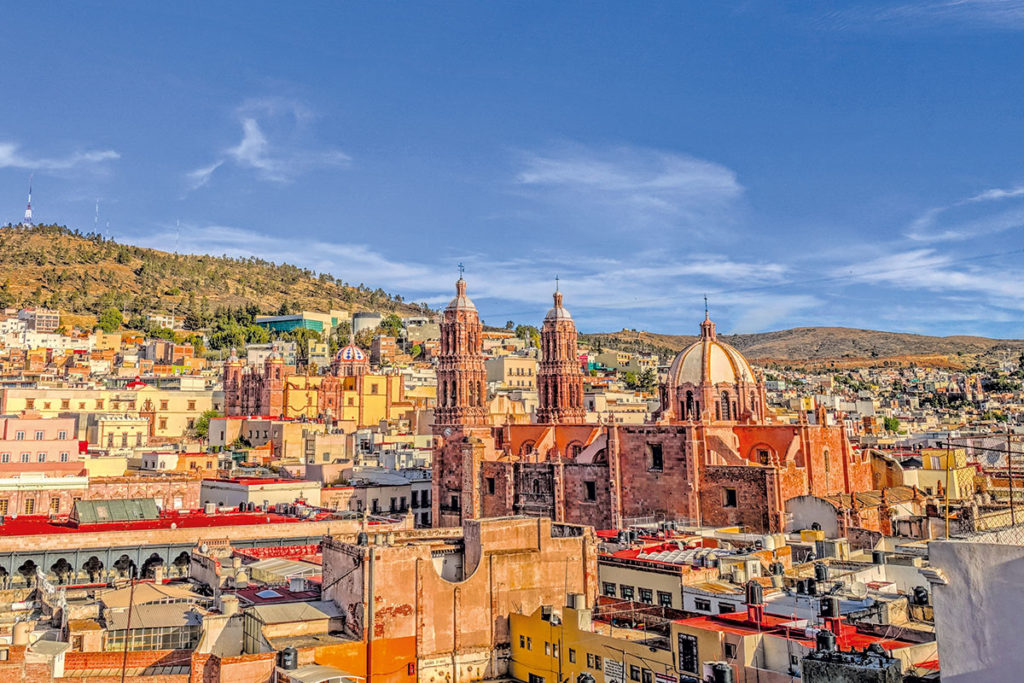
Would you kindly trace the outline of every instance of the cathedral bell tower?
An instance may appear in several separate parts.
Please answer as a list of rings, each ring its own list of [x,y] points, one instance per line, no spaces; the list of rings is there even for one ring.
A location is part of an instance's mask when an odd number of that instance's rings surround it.
[[[482,348],[482,326],[477,309],[466,293],[466,283],[460,273],[455,296],[444,311],[440,325],[441,339],[437,370],[437,401],[434,414],[433,432],[435,436],[432,485],[432,525],[437,526],[460,526],[464,519],[476,517],[478,505],[475,481],[476,466],[472,457],[466,455],[480,450],[467,447],[470,442],[479,442],[472,431],[488,430],[488,410],[486,406],[486,373]]]
[[[545,317],[540,335],[542,356],[538,373],[538,384],[539,406],[537,412],[537,422],[543,424],[582,424],[586,421],[583,403],[583,377],[578,355],[577,332],[573,319],[563,304],[563,295],[557,288],[554,294],[554,304]]]

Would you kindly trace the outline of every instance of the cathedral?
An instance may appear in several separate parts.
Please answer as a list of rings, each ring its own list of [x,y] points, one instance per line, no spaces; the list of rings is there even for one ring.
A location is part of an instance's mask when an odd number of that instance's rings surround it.
[[[368,355],[359,347],[351,342],[334,356],[328,374],[321,376],[294,373],[292,368],[285,366],[283,359],[276,347],[265,361],[261,371],[243,366],[233,349],[225,364],[224,383],[226,414],[230,416],[260,415],[293,419],[315,419],[329,417],[336,423],[348,422],[359,428],[376,425],[382,420],[393,420],[411,417],[414,406],[405,398],[403,381],[399,374],[372,374]]]
[[[442,314],[437,403],[434,423],[433,518],[438,526],[457,526],[467,519],[513,515],[541,516],[603,529],[619,529],[638,519],[680,520],[695,524],[739,525],[756,532],[784,531],[786,500],[805,495],[826,496],[872,489],[869,457],[853,449],[842,428],[802,419],[797,423],[775,422],[767,408],[764,385],[740,352],[717,338],[715,324],[706,314],[697,341],[677,355],[659,390],[661,407],[648,425],[586,424],[575,324],[558,291],[542,325],[536,424],[487,425],[486,388],[479,313],[467,293],[466,281],[459,277],[455,297]]]

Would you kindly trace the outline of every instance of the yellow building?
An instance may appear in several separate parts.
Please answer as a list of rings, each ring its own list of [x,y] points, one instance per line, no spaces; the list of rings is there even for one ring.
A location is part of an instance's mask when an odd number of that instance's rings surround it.
[[[485,363],[488,383],[496,384],[498,389],[518,389],[531,391],[536,390],[536,378],[538,370],[538,360],[532,357],[507,355],[487,359]]]
[[[904,470],[903,479],[906,486],[915,486],[930,494],[937,495],[941,489],[945,494],[948,485],[948,497],[952,500],[962,500],[974,496],[974,478],[976,471],[974,467],[968,465],[966,451],[962,448],[947,449],[943,448],[925,448],[920,451],[921,468]]]
[[[222,394],[211,390],[159,389],[141,382],[137,382],[123,389],[61,388],[6,388],[0,395],[0,413],[17,414],[23,411],[35,411],[46,419],[76,413],[79,417],[79,439],[87,439],[88,416],[116,414],[148,418],[151,424],[151,436],[174,439],[186,435],[203,412],[213,409],[222,410]]]
[[[566,607],[559,613],[543,607],[530,615],[510,614],[511,643],[511,661],[509,674],[517,680],[535,683],[556,683],[560,681],[577,681],[582,674],[589,674],[598,683],[622,683],[627,680],[654,683],[656,678],[678,680],[669,639],[631,629],[619,628],[593,622],[591,610]]]
[[[352,421],[360,427],[374,426],[384,420],[389,422],[407,418],[414,406],[404,396],[403,378],[399,375],[366,374],[360,377],[341,377],[298,375],[286,376],[284,382],[284,417],[294,419],[305,417],[312,419],[319,417],[322,411],[320,395],[322,391],[331,391],[325,383],[338,382],[338,409],[332,412],[332,418],[336,421]]]

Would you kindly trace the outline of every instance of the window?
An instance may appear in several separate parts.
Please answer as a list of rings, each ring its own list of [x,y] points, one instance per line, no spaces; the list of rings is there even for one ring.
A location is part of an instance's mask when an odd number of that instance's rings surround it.
[[[654,683],[654,679],[653,674],[650,670],[646,669],[642,669],[642,683]]]
[[[29,515],[34,514],[35,504],[35,500],[31,498],[25,500],[24,510],[24,514]]]
[[[790,667],[796,670],[799,666],[799,657],[794,654],[790,654]]]
[[[658,604],[663,607],[672,608],[672,595],[670,592],[662,591],[657,591],[658,599]]]
[[[770,451],[763,449],[759,449],[757,452],[758,456],[758,460],[761,465],[768,465],[770,461]]]
[[[168,400],[160,400],[160,410],[168,410]]]
[[[545,641],[544,646],[545,655],[550,656],[551,654],[551,645],[549,642]]]
[[[25,432],[23,431],[17,431],[16,434],[15,439],[20,441],[25,439]]]
[[[711,605],[710,600],[697,598],[694,602],[694,607],[696,611],[711,611]]]
[[[66,410],[70,408],[70,400],[68,399],[62,399],[61,402],[61,409]]]
[[[570,663],[576,663],[576,653],[574,649],[573,648],[569,648],[568,653],[568,658]]]
[[[527,649],[532,651],[532,638],[527,636],[526,641],[526,645]]]
[[[159,420],[158,425],[159,423],[159,429],[164,430],[168,429],[167,428],[167,418],[163,417],[162,416]]]
[[[647,446],[649,456],[648,465],[649,465],[648,469],[654,471],[663,471],[663,445],[659,443],[648,443]]]
[[[96,402],[96,408],[100,410],[104,409],[104,399],[97,399]]]
[[[603,582],[603,592],[605,596],[610,597],[616,597],[616,584],[611,582]]]
[[[525,636],[521,635],[520,634],[519,642],[519,646],[521,649],[525,648]]]
[[[10,453],[4,453],[0,454],[0,463],[9,463],[10,461]]]
[[[6,516],[8,512],[9,503],[8,499],[0,499],[0,516]]]
[[[412,499],[412,507],[419,507],[419,491],[412,491],[411,495]]]
[[[641,681],[641,670],[639,666],[634,665],[630,665],[629,674],[630,680],[635,681]]]
[[[59,431],[58,434],[58,440],[66,440],[67,438],[67,432],[65,431]]]
[[[192,411],[196,410],[196,401],[194,400],[189,400],[187,403],[187,410]]]
[[[634,587],[627,585],[620,585],[620,595],[622,599],[632,601],[634,598]]]
[[[736,656],[736,645],[732,643],[725,643],[724,647],[725,657],[728,659],[734,659]]]
[[[530,673],[528,679],[528,683],[545,683],[545,677]]]
[[[587,667],[596,670],[601,670],[602,660],[600,656],[591,653],[587,653]]]
[[[489,477],[486,479],[487,485],[487,493],[493,495],[495,492],[495,480],[493,477]]]
[[[49,510],[51,514],[55,514],[59,513],[60,501],[59,497],[53,496],[50,499]]]
[[[22,453],[20,457],[22,463],[28,463],[30,459],[30,453]]]
[[[647,604],[653,604],[653,593],[651,589],[644,588],[640,588],[639,591],[640,598],[640,602]]]
[[[678,633],[679,668],[683,671],[689,672],[694,674],[698,673],[698,655],[697,640],[695,636],[684,633]]]
[[[25,405],[26,409],[34,409],[35,399],[31,398],[27,398],[25,402]]]
[[[456,495],[451,495],[451,503],[450,507],[454,510],[459,510],[459,497]]]
[[[371,384],[371,394],[378,394],[379,388],[377,384]]]
[[[44,452],[40,452],[38,453],[37,454],[37,461],[41,463],[46,462],[46,453]]]
[[[723,507],[728,508],[733,508],[737,507],[737,496],[736,489],[732,488],[725,488],[723,491]]]
[[[721,602],[721,600],[718,604],[719,613],[722,614],[734,613],[736,610],[735,604],[728,602]]]
[[[596,501],[596,482],[592,481],[585,481],[584,484],[585,489],[584,494],[584,500],[589,501]]]

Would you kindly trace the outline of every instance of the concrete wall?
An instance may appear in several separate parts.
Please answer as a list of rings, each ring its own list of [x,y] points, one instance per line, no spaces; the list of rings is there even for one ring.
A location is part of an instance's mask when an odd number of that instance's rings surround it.
[[[1020,648],[1019,628],[1021,616],[1024,611],[1024,593],[1019,589],[1024,583],[1024,546],[1001,543],[998,533],[985,538],[993,542],[974,542],[954,540],[933,541],[928,544],[931,564],[945,574],[948,584],[936,583],[933,588],[937,637],[944,683],[960,683],[970,681],[1004,681],[1019,680],[1024,667],[1024,649]],[[1019,534],[1019,528],[1010,530]]]

